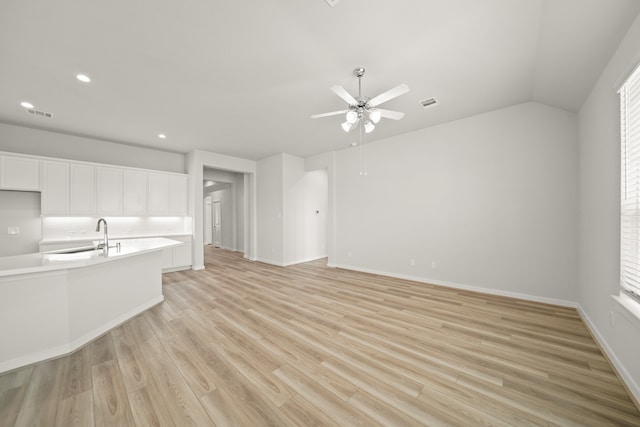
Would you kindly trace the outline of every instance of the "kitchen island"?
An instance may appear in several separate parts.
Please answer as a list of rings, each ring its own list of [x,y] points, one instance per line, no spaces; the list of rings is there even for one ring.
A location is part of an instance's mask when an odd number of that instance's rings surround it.
[[[162,286],[162,249],[184,244],[167,238],[147,238],[121,240],[119,247],[111,247],[106,253],[103,249],[80,248],[74,253],[38,253],[0,258],[0,373],[43,360],[68,354],[136,315],[163,301]]]

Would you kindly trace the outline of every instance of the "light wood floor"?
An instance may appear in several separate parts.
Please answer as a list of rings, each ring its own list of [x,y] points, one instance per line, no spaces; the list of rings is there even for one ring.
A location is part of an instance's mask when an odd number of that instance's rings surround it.
[[[640,414],[573,309],[478,294],[336,269],[325,268],[323,260],[284,269],[245,261],[239,254],[207,248],[207,270],[165,274],[164,289],[166,301],[69,356],[31,366],[0,376],[0,426],[36,426],[115,426],[226,425],[249,426],[502,425],[640,425]]]

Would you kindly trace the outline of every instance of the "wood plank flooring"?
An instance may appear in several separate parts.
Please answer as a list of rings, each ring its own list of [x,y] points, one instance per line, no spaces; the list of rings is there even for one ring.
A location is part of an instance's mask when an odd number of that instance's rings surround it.
[[[68,356],[27,367],[0,376],[0,426],[325,426],[516,425],[567,426],[640,425],[640,414],[575,311],[566,308],[463,291],[325,267],[324,260],[286,268],[245,261],[240,254],[207,247],[206,270],[164,274],[164,302]]]

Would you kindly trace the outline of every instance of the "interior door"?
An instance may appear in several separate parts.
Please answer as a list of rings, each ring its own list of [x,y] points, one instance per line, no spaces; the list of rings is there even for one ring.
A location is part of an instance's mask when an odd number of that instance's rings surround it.
[[[214,201],[212,205],[213,227],[213,243],[215,247],[221,247],[221,236],[222,232],[221,228],[220,207],[220,201]]]
[[[212,208],[211,199],[206,197],[205,202],[205,213],[204,211],[205,218],[204,222],[205,226],[204,228],[205,234],[205,242],[204,240],[205,245],[211,245],[213,242],[213,227]]]

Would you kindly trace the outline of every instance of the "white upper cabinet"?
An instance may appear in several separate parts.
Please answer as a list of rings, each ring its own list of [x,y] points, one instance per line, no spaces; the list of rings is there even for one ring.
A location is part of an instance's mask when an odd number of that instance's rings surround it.
[[[149,215],[154,216],[187,216],[187,187],[188,181],[186,175],[155,173],[149,173],[148,177],[149,189]]]
[[[76,215],[86,214],[90,215],[96,213],[95,204],[96,197],[95,174],[95,167],[91,165],[79,164],[72,163],[70,166],[70,213]]]
[[[0,158],[0,188],[10,190],[36,191],[40,191],[40,160],[31,158],[1,155]]]
[[[96,167],[96,213],[100,215],[121,215],[123,212],[123,171],[121,168],[105,167]]]
[[[69,208],[70,170],[69,163],[65,162],[49,161],[43,161],[42,211],[43,215],[60,215],[69,214]]]
[[[187,176],[183,175],[169,175],[169,210],[168,214],[172,216],[187,216],[187,197],[188,183]]]
[[[165,216],[169,214],[169,175],[160,173],[149,173],[148,176],[149,199],[148,212],[150,216]]]
[[[188,215],[188,175],[184,174],[148,170],[58,159],[16,155],[0,152],[0,190],[42,191],[42,215],[95,216],[113,217],[118,216],[173,216],[180,217]]]
[[[147,215],[148,191],[148,173],[143,171],[125,169],[123,172],[123,214],[127,216],[140,216]]]

